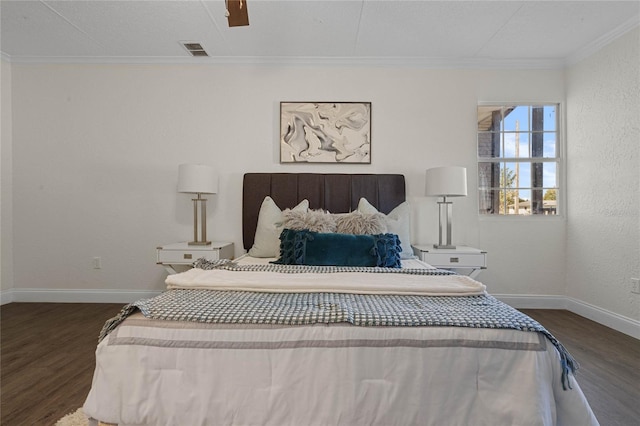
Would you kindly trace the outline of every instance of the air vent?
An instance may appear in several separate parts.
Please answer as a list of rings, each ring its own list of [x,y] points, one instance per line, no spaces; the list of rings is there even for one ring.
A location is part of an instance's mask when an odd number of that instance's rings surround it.
[[[181,43],[184,47],[192,56],[203,57],[209,56],[202,45],[200,43],[194,42],[183,42]]]

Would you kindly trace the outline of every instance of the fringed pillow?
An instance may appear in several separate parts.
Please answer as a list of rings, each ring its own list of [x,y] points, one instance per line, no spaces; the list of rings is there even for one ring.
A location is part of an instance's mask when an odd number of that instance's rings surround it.
[[[284,217],[283,226],[286,229],[301,230],[305,229],[316,232],[327,233],[336,232],[336,217],[322,210],[310,210],[306,211],[286,210],[282,212]]]
[[[280,239],[281,243],[280,258],[272,263],[295,265],[344,266],[387,267],[400,268],[400,244],[397,235],[390,234],[368,235],[339,234],[335,233],[319,233],[306,230],[300,230],[283,229]]]
[[[344,234],[367,235],[383,234],[387,232],[387,228],[384,215],[380,213],[363,213],[355,210],[354,212],[340,215],[336,215],[336,232]]]
[[[377,266],[391,268],[401,268],[401,256],[402,248],[399,237],[395,234],[386,233],[382,234],[374,235],[378,259]]]

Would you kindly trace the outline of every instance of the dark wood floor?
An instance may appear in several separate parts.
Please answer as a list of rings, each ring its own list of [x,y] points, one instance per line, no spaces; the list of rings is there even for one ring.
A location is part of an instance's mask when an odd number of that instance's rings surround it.
[[[124,304],[68,304],[46,303],[11,303],[0,307],[0,383],[1,401],[0,424],[8,426],[21,425],[53,425],[58,419],[82,406],[90,388],[95,362],[95,349],[99,332],[106,319],[114,316]]]
[[[640,426],[640,340],[626,335],[567,311],[547,310],[521,310],[539,322],[560,340],[581,365],[576,375],[577,380],[601,425]]]
[[[106,319],[116,315],[122,304],[77,304],[13,303],[0,307],[1,338],[1,401],[0,424],[9,426],[20,425],[53,425],[60,417],[81,407],[89,390],[95,363],[94,354],[98,333]],[[540,322],[560,340],[581,364],[577,378],[601,425],[638,426],[640,417],[640,341],[566,311],[550,310],[525,310],[524,312]]]

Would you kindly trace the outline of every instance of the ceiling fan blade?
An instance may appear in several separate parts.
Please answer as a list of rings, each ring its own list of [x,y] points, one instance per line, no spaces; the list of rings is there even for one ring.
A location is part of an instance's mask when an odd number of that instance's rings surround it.
[[[226,0],[227,9],[228,13],[228,23],[229,27],[244,26],[248,26],[249,24],[247,5],[247,0]]]

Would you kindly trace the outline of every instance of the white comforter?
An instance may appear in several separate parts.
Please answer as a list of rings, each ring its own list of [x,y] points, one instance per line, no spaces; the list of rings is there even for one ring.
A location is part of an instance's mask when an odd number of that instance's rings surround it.
[[[448,296],[465,296],[483,294],[486,288],[483,284],[467,276],[457,275],[417,275],[393,273],[337,272],[329,274],[307,273],[262,273],[253,271],[207,270],[193,268],[181,274],[169,275],[166,280],[167,289],[185,288],[271,292],[322,292],[372,294],[390,294]],[[411,266],[426,269],[424,264],[418,261],[412,263],[404,262],[405,267]]]
[[[539,333],[508,330],[449,327],[358,327],[340,323],[289,327],[268,325],[222,325],[150,320],[138,313],[130,317],[97,346],[93,384],[84,406],[85,413],[97,420],[124,425],[167,425],[186,426],[211,425],[490,425],[593,425],[597,422],[577,382],[571,377],[572,390],[562,390],[560,359],[555,347]]]

